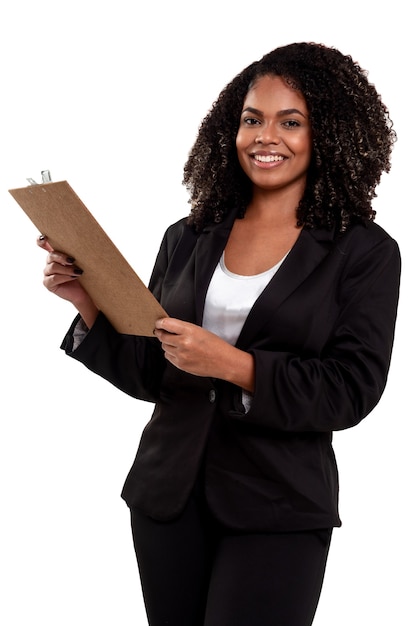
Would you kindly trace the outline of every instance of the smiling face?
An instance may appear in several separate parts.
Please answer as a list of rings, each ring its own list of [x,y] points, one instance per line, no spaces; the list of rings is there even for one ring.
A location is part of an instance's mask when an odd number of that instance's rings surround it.
[[[311,127],[306,102],[301,93],[288,85],[281,77],[267,75],[258,78],[245,97],[239,128],[236,139],[237,154],[241,167],[252,182],[255,190],[272,191],[284,190],[294,192],[298,202],[303,194],[312,151]]]

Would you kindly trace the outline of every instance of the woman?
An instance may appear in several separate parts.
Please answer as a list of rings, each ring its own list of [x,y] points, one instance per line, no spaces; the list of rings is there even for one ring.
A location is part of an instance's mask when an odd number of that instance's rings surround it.
[[[45,287],[73,303],[79,312],[62,345],[67,353],[132,396],[155,403],[153,415],[143,432],[140,446],[122,493],[131,511],[132,528],[147,613],[150,625],[207,626],[308,626],[313,620],[321,589],[332,529],[341,524],[338,513],[338,474],[331,444],[332,432],[354,426],[375,407],[385,387],[393,341],[399,286],[400,260],[397,243],[375,223],[371,203],[382,172],[390,170],[390,155],[395,136],[386,108],[363,70],[348,56],[319,44],[301,43],[278,48],[245,69],[223,91],[204,120],[185,167],[184,181],[190,192],[192,213],[166,230],[149,286],[170,316],[157,321],[154,338],[119,335],[79,284],[77,261],[51,249],[45,237],[37,243],[49,251],[44,280]]]

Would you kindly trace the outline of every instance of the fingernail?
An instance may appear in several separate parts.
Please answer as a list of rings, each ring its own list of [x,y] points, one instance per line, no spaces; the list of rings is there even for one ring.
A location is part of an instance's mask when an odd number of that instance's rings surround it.
[[[78,275],[82,275],[83,274],[83,270],[79,268],[76,268],[73,270],[74,274]]]
[[[67,262],[70,263],[74,263],[75,259],[74,257],[68,256],[66,259]]]

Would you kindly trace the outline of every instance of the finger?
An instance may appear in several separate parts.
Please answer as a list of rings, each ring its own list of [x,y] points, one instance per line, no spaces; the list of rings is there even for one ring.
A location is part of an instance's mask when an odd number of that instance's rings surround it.
[[[60,254],[57,261],[52,260],[48,262],[44,269],[44,276],[51,276],[60,275],[66,277],[78,277],[83,274],[83,270],[79,268],[72,263],[68,263],[60,260]],[[49,257],[57,256],[56,253],[51,253]]]
[[[41,234],[37,239],[37,245],[43,249],[49,252],[52,252],[53,250],[52,246],[50,245],[46,236]]]
[[[167,332],[160,329],[154,329],[154,334],[156,338],[160,341],[164,349],[164,345],[168,345],[168,341],[170,338],[175,336],[176,335]]]
[[[67,255],[67,254],[55,251],[53,251],[48,254],[47,259],[47,265],[55,263],[59,264],[63,266],[72,266],[76,267],[75,265],[75,261],[74,257]]]
[[[48,275],[44,276],[43,284],[49,291],[54,292],[61,286],[67,283],[69,283],[74,281],[79,277],[75,276],[58,274]]]
[[[177,334],[184,332],[187,322],[173,318],[166,317],[157,320],[155,324],[155,328],[164,331],[168,333]]]
[[[181,344],[179,338],[179,336],[174,334],[175,333],[163,333],[160,338],[161,343],[164,350],[177,350]]]

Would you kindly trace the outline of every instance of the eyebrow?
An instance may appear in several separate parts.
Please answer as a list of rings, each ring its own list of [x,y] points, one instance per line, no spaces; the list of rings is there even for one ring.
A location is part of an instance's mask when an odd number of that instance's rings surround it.
[[[286,109],[278,111],[277,114],[280,117],[289,115],[298,114],[305,118],[306,118],[306,115],[304,114],[299,110],[295,108],[289,108],[291,109]],[[256,115],[263,116],[263,112],[255,108],[251,107],[246,107],[243,111],[242,113],[248,112],[252,113]]]

